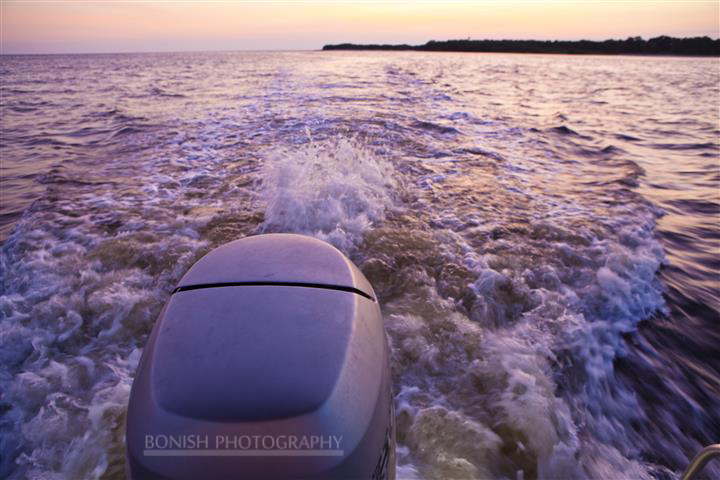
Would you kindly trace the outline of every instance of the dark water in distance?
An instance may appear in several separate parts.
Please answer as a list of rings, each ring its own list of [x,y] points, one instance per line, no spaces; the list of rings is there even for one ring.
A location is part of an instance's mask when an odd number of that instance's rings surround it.
[[[152,324],[173,286],[194,261],[216,245],[250,234],[282,231],[307,233],[330,241],[352,257],[376,287],[391,342],[398,431],[400,478],[677,478],[691,456],[704,445],[720,441],[720,139],[720,64],[718,59],[393,52],[312,52],[304,53],[211,53],[0,57],[0,227],[0,478],[123,478],[123,422],[133,374]],[[707,475],[720,475],[716,464]]]

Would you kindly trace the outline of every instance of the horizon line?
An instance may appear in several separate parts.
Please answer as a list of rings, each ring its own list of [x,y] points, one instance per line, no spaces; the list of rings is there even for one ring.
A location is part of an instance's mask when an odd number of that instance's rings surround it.
[[[326,43],[321,47],[313,49],[213,49],[185,50],[127,50],[96,52],[79,51],[57,52],[14,52],[8,53],[0,51],[0,56],[25,55],[102,55],[125,54],[146,54],[169,53],[220,53],[243,52],[308,52],[323,51],[323,47],[329,45],[407,45],[411,46],[415,44],[401,43],[362,43],[341,41],[337,43]],[[632,35],[622,38],[606,38],[602,40],[593,40],[585,38],[575,39],[561,39],[541,40],[529,38],[522,39],[516,38],[485,38],[481,39],[465,38],[457,38],[442,40],[427,40],[424,45],[430,42],[465,41],[511,41],[564,42],[579,42],[583,41],[598,42],[613,40],[621,41],[630,38],[639,37],[644,40],[649,40],[653,38],[666,37],[677,39],[700,38],[708,38],[714,41],[720,40],[720,35],[714,38],[708,35],[701,35],[677,37],[664,34],[646,38],[640,35]],[[499,53],[497,52],[485,52],[489,53]]]

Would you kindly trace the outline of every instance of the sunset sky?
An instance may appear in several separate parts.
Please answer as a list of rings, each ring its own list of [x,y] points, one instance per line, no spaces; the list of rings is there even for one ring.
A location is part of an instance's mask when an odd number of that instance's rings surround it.
[[[318,49],[327,43],[423,43],[431,39],[440,40],[455,38],[570,39],[593,39],[622,38],[639,35],[646,38],[663,34],[674,36],[720,36],[719,0],[673,0],[523,1],[365,1],[179,1],[68,1],[0,0],[0,53],[54,53],[218,50],[277,50]]]

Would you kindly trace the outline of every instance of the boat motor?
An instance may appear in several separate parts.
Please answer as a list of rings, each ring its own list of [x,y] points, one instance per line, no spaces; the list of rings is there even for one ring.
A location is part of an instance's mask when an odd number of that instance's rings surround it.
[[[370,283],[353,263],[334,247],[318,239],[294,234],[270,234],[243,238],[209,252],[186,273],[164,307],[150,335],[135,376],[129,402],[126,427],[126,460],[130,479],[266,478],[349,479],[393,479],[395,474],[395,436],[388,347],[379,306]]]

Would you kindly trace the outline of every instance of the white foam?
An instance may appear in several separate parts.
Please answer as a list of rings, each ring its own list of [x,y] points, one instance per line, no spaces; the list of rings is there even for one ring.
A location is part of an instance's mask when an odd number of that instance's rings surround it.
[[[392,164],[385,159],[374,155],[370,149],[355,140],[343,137],[327,141],[312,141],[296,147],[275,149],[267,153],[262,171],[261,199],[264,205],[265,215],[263,230],[270,232],[288,232],[309,234],[329,242],[347,253],[362,239],[362,235],[370,226],[384,220],[386,209],[392,206],[392,191],[395,186]]]
[[[3,404],[10,408],[4,413],[0,438],[0,476],[7,474],[12,478],[81,478],[120,477],[124,475],[123,441],[124,419],[131,382],[143,345],[162,303],[200,250],[208,248],[209,241],[200,238],[199,230],[213,218],[214,212],[230,210],[239,190],[222,187],[227,177],[223,160],[209,140],[194,159],[169,155],[162,144],[139,159],[133,156],[97,165],[96,176],[121,177],[127,182],[116,186],[105,183],[39,200],[34,214],[23,217],[0,251],[0,389]],[[207,134],[218,128],[210,123],[206,126]],[[212,198],[197,196],[198,189]],[[180,167],[167,166],[176,159]]]
[[[412,438],[418,434],[419,412],[440,407],[464,417],[463,424],[481,424],[500,437],[504,452],[489,456],[490,461],[469,461],[489,476],[536,476],[540,478],[624,478],[628,475],[646,478],[660,467],[637,457],[639,439],[629,425],[642,411],[633,393],[615,379],[614,362],[627,349],[622,335],[635,331],[638,323],[665,308],[657,272],[665,258],[654,233],[656,212],[647,204],[627,200],[603,211],[579,199],[534,194],[532,201],[536,218],[518,220],[520,235],[507,228],[507,216],[514,219],[517,212],[501,209],[503,198],[511,203],[519,190],[512,185],[519,181],[537,181],[537,170],[510,168],[514,175],[532,176],[519,178],[496,176],[504,188],[492,187],[500,199],[484,197],[494,208],[479,204],[476,211],[463,210],[442,198],[463,202],[463,197],[429,191],[424,193],[439,243],[436,262],[446,265],[463,265],[474,277],[468,286],[473,298],[467,316],[459,315],[455,299],[440,299],[433,279],[423,282],[428,290],[419,289],[413,282],[412,290],[384,307],[392,313],[386,317],[400,384],[405,386],[396,397],[400,443],[410,448],[398,460],[401,467],[430,478],[447,475],[451,464],[459,468],[467,458],[459,448],[446,447],[448,456],[430,462],[422,449],[436,441],[431,435],[452,435],[453,422],[446,422],[421,442]],[[479,325],[480,332],[468,337],[458,325]],[[578,227],[577,218],[587,219],[602,228]],[[518,470],[510,473],[504,461],[510,456]],[[472,184],[472,174],[458,181],[461,187]],[[390,274],[403,278],[410,273],[394,271]]]

